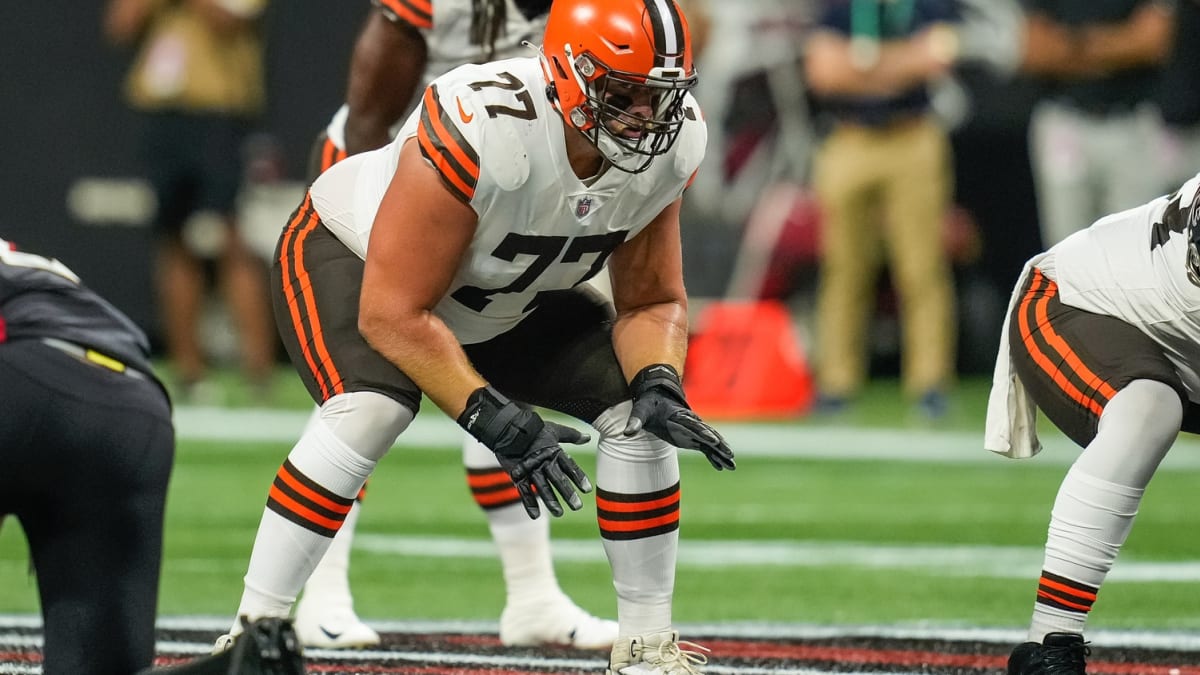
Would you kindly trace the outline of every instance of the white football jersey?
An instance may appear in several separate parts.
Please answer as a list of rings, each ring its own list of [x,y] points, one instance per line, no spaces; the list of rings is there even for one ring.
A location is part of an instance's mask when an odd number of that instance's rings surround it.
[[[1163,347],[1165,354],[1175,364],[1192,401],[1200,402],[1200,287],[1188,277],[1188,229],[1196,226],[1200,214],[1199,175],[1189,180],[1174,194],[1161,197],[1141,206],[1102,218],[1089,228],[1077,232],[1050,249],[1045,271],[1059,286],[1060,299],[1065,305],[1121,319],[1135,326]]]
[[[506,0],[505,28],[495,40],[494,53],[489,56],[485,45],[471,43],[470,35],[474,0],[373,0],[375,4],[392,20],[409,24],[421,33],[427,45],[427,61],[421,85],[426,86],[436,77],[462,65],[529,55],[532,51],[521,43],[528,41],[540,43],[545,27],[546,13],[528,20],[513,0]],[[328,137],[340,150],[346,147],[344,130],[349,111],[348,104],[343,104],[328,125],[326,131]],[[391,130],[393,138],[400,128],[399,121]]]
[[[599,272],[612,249],[637,233],[681,195],[703,158],[708,133],[695,100],[688,95],[684,104],[685,123],[674,145],[641,173],[630,174],[612,167],[587,184],[576,177],[568,162],[562,119],[545,94],[546,84],[537,57],[462,66],[435,80],[425,91],[421,102],[389,146],[343,159],[321,175],[311,187],[313,205],[330,231],[364,259],[371,229],[404,142],[413,137],[450,191],[473,208],[479,218],[476,232],[447,294],[434,310],[465,345],[487,340],[515,326],[533,307],[539,292],[571,288]]]

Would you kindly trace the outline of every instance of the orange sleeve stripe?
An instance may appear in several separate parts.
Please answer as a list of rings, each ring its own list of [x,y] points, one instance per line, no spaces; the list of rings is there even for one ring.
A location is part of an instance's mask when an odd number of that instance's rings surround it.
[[[351,510],[353,504],[352,500],[349,504],[339,504],[313,490],[296,479],[285,467],[281,467],[277,475],[285,483],[296,492],[323,508],[343,516]]]
[[[1020,334],[1027,351],[1042,370],[1069,396],[1099,416],[1104,409],[1090,397],[1086,396],[1071,383],[1062,372],[1058,370],[1036,343],[1029,322],[1029,308],[1033,288],[1043,280],[1040,270],[1035,270],[1035,276],[1030,288],[1030,291],[1022,301],[1018,313]],[[1053,293],[1048,286],[1047,294],[1038,300],[1033,310],[1041,323],[1045,324],[1045,307]],[[1047,325],[1044,331],[1048,338],[1052,332]]]
[[[302,292],[306,310],[312,330],[310,338],[318,360],[328,375],[330,387],[322,387],[323,392],[330,388],[334,395],[344,393],[343,379],[338,372],[327,349],[319,316],[315,303],[315,295],[311,292]],[[314,210],[313,216],[297,237],[293,246],[293,254],[296,276],[300,289],[311,289],[311,281],[304,264],[302,242],[318,226],[319,221]],[[327,399],[331,394],[325,393]]]
[[[321,166],[319,167],[322,172],[326,170],[338,162],[346,158],[346,152],[337,146],[332,139],[326,138],[323,149]]]
[[[1097,597],[1096,593],[1092,592],[1083,591],[1049,579],[1043,576],[1038,583],[1041,585],[1062,592],[1083,600],[1095,601]]]
[[[493,487],[512,483],[511,479],[508,474],[503,471],[499,470],[495,472],[484,474],[469,474],[467,478],[468,485],[473,489]]]
[[[274,500],[289,511],[307,521],[325,528],[336,531],[341,527],[342,521],[328,518],[317,513],[305,506],[298,503],[277,487],[272,486],[269,493],[269,498]]]
[[[598,510],[603,511],[625,513],[633,513],[653,510],[679,504],[682,495],[678,490],[669,495],[655,500],[639,502],[621,502],[609,500],[597,495],[596,504]]]
[[[280,248],[280,260],[283,289],[294,328],[297,333],[302,353],[311,373],[320,387],[324,398],[329,398],[328,387],[318,368],[315,360],[307,345],[304,326],[299,311],[299,303],[293,288],[290,271],[291,263],[291,242],[308,219],[315,219],[315,214],[311,213],[311,195],[306,194],[305,198],[292,221],[288,224]]]
[[[660,526],[679,522],[680,516],[678,510],[655,518],[630,521],[616,521],[598,517],[598,522],[601,530],[613,532],[629,532],[650,529]]]
[[[433,132],[444,147],[448,149],[473,181],[477,181],[479,176],[479,168],[478,155],[461,136],[456,127],[451,128],[446,126],[444,120],[447,114],[436,95],[436,87],[432,86],[426,89],[425,98],[426,118],[430,123]]]
[[[472,199],[474,192],[473,186],[469,185],[462,179],[446,157],[440,152],[427,133],[424,125],[419,125],[418,132],[418,140],[424,154],[433,163],[441,178],[453,191],[458,199],[466,203]]]
[[[379,0],[381,5],[400,19],[418,29],[430,30],[433,26],[433,16],[432,3],[428,0]]]
[[[1091,606],[1073,602],[1041,590],[1037,591],[1037,597],[1042,598],[1082,611],[1087,612],[1091,610]]]

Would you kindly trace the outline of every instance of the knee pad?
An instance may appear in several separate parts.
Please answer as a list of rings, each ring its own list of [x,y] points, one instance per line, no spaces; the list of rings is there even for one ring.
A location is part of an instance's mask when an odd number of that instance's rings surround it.
[[[647,462],[658,461],[677,451],[673,446],[644,430],[630,436],[625,436],[623,432],[632,409],[632,401],[625,401],[609,408],[599,415],[591,425],[599,432],[598,452],[628,462]]]
[[[359,391],[335,395],[320,406],[319,417],[322,424],[339,440],[368,460],[377,461],[383,457],[414,418],[415,413],[405,405],[385,395],[370,391]]]

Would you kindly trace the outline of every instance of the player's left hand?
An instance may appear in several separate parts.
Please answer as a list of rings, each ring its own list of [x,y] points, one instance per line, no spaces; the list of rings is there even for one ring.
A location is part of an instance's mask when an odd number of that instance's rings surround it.
[[[633,408],[624,431],[625,436],[632,435],[644,429],[658,438],[679,448],[697,450],[703,453],[715,470],[736,469],[733,452],[720,434],[697,416],[689,407],[677,371],[669,364],[655,364],[644,368],[635,375],[630,385],[633,396]]]

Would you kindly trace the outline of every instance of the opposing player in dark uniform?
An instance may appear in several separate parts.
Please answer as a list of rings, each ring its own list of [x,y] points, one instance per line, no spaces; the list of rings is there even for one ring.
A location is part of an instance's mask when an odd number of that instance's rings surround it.
[[[159,580],[165,498],[174,455],[174,433],[167,394],[150,369],[147,338],[123,313],[85,286],[67,266],[56,260],[21,251],[0,239],[0,466],[0,519],[15,514],[28,538],[45,623],[44,672],[48,675],[128,674],[151,665],[154,655],[154,627]]]
[[[281,235],[273,278],[277,323],[294,364],[320,408],[319,423],[309,425],[275,477],[257,534],[237,615],[286,617],[301,587],[350,512],[355,495],[427,398],[495,453],[530,517],[580,508],[591,483],[560,445],[585,441],[579,430],[548,421],[513,400],[550,408],[588,423],[597,431],[596,490],[598,526],[616,590],[619,634],[610,653],[610,674],[696,675],[705,658],[681,641],[671,618],[682,499],[677,448],[699,449],[716,469],[733,469],[733,453],[719,434],[690,411],[679,379],[687,348],[687,298],[683,283],[679,214],[682,195],[703,158],[707,127],[690,90],[697,80],[686,21],[673,0],[556,0],[549,11],[541,55],[459,67],[427,86],[420,105],[388,146],[342,160],[320,176]],[[583,283],[607,268],[613,285],[611,304]]]

